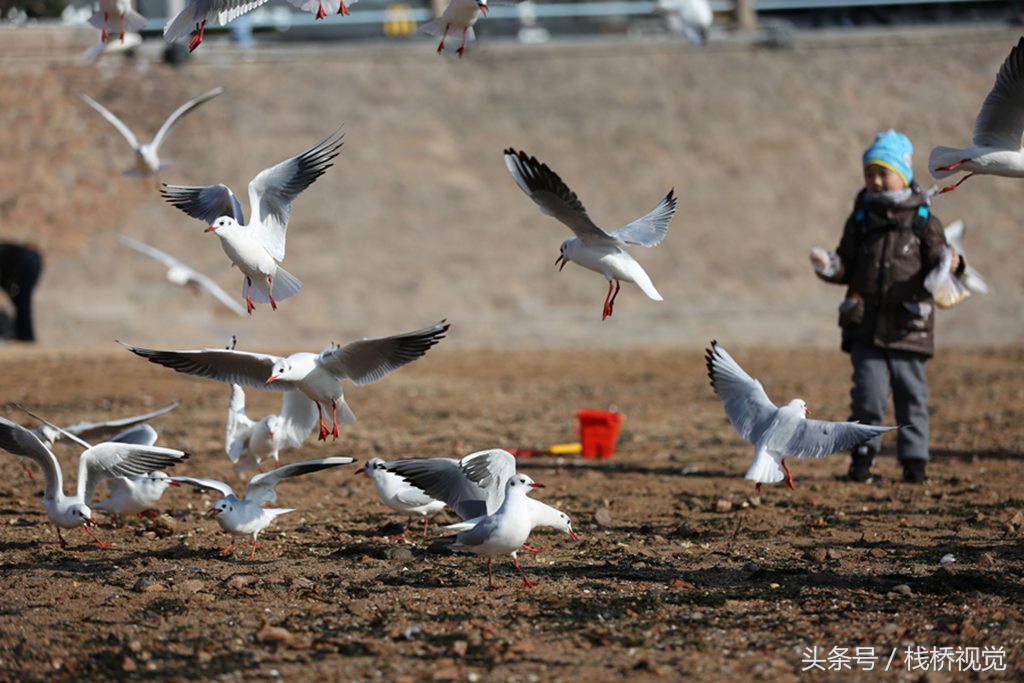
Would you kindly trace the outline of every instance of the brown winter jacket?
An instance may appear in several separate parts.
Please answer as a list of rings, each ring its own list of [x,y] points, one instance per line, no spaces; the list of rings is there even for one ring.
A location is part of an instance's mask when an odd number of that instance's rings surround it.
[[[848,285],[847,298],[840,315],[843,350],[849,352],[853,341],[862,341],[882,348],[904,350],[930,356],[934,354],[934,300],[923,284],[925,277],[939,262],[946,242],[941,222],[929,211],[926,224],[921,218],[920,238],[914,231],[914,222],[920,207],[927,205],[927,199],[915,185],[913,194],[904,202],[892,205],[865,202],[863,190],[856,198],[853,212],[847,220],[837,252],[840,264],[837,271],[828,277],[818,273],[826,281]]]

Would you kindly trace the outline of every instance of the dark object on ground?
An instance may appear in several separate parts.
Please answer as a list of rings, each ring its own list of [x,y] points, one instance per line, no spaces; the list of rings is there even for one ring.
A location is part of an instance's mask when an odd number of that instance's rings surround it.
[[[8,293],[15,308],[13,331],[14,338],[20,341],[35,341],[31,307],[32,294],[42,271],[43,264],[41,254],[33,248],[10,243],[0,243],[0,287]]]
[[[902,463],[903,471],[903,481],[909,483],[922,483],[926,481],[926,470],[927,460],[915,459],[913,460],[907,460]]]
[[[867,483],[873,479],[873,475],[871,471],[874,459],[874,454],[868,446],[860,446],[851,453],[851,463],[848,474],[848,478],[854,482]]]

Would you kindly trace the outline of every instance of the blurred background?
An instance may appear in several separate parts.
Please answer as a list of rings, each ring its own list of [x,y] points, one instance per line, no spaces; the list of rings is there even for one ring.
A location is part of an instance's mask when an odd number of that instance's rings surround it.
[[[806,257],[811,246],[835,247],[861,181],[860,155],[877,131],[895,127],[915,143],[914,174],[925,188],[933,183],[925,166],[931,146],[968,146],[975,117],[1000,65],[1021,34],[1019,2],[903,2],[810,0],[712,1],[713,21],[695,34],[680,30],[676,4],[645,2],[533,2],[492,6],[464,57],[436,53],[437,38],[415,32],[445,4],[360,0],[347,15],[321,20],[276,0],[221,29],[210,26],[197,52],[163,43],[162,27],[183,3],[140,0],[137,8],[150,22],[122,45],[115,37],[99,52],[90,3],[52,1],[0,3],[0,241],[36,248],[45,263],[33,298],[35,337],[44,345],[110,345],[115,340],[170,347],[222,346],[235,333],[242,349],[318,350],[328,342],[412,330],[446,316],[453,323],[451,342],[471,346],[664,346],[702,343],[839,346],[836,308],[845,291],[816,280]],[[182,102],[220,84],[227,92],[182,119],[160,151],[176,163],[161,175],[162,182],[191,185],[227,183],[247,206],[245,186],[257,172],[304,149],[342,125],[347,143],[331,169],[295,201],[284,267],[306,283],[298,296],[243,320],[208,295],[175,287],[164,278],[165,268],[117,242],[118,233],[152,244],[206,273],[241,301],[241,278],[206,227],[164,202],[152,186],[120,173],[133,164],[132,152],[114,129],[78,97],[84,93],[101,102],[146,140]],[[980,176],[934,201],[933,210],[944,222],[965,221],[967,259],[987,279],[991,291],[938,314],[937,343],[942,346],[1019,346],[1024,339],[1024,273],[1016,262],[1021,226],[1021,180]],[[599,225],[611,230],[649,211],[671,187],[679,198],[678,211],[661,246],[632,250],[666,300],[658,303],[624,283],[612,319],[600,321],[607,285],[599,275],[570,264],[560,274],[553,263],[569,230],[537,209],[507,174],[501,152],[511,146],[535,155],[563,177]]]

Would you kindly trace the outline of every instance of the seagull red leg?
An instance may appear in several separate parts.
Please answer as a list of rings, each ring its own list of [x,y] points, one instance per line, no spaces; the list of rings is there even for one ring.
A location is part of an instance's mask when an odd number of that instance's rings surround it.
[[[249,560],[252,561],[256,560],[255,559],[255,555],[257,543],[257,539],[255,537],[253,540],[252,548]]]
[[[959,161],[949,165],[944,166],[936,167],[936,170],[945,171],[952,171],[958,168],[965,163],[971,160],[970,158],[966,158]]]
[[[413,519],[414,518],[410,517],[407,522],[404,528],[402,533],[400,535],[392,536],[391,539],[397,541],[404,540],[407,534]]]
[[[123,45],[125,38],[125,26],[126,14],[122,14],[120,17],[120,41]]]
[[[218,555],[224,556],[228,555],[233,551],[234,545],[234,540],[232,539],[231,543],[226,547],[219,551]]]
[[[520,547],[523,551],[535,554],[542,552],[542,548],[534,548],[525,544]]]
[[[272,310],[277,311],[277,306],[272,292],[273,290],[273,281],[272,276],[268,276],[267,280],[268,284],[268,293],[270,300]]]
[[[189,43],[189,53],[193,52],[201,43],[203,39],[206,22],[205,18],[201,23],[197,24],[195,33]]]
[[[34,475],[30,467],[24,462],[22,462],[22,466],[25,473],[30,480],[34,481],[35,479]]]
[[[331,433],[334,440],[338,439],[340,435],[339,428],[337,420],[337,405],[336,401],[332,399],[333,417],[333,428]]]
[[[320,417],[320,432],[318,438],[321,441],[325,441],[330,432],[326,423],[323,416],[323,408],[317,400],[316,404],[318,409],[318,413]]]
[[[488,569],[488,582],[489,588],[493,589],[497,587],[493,584],[492,567],[492,558],[489,558],[487,567]]]
[[[321,20],[326,17],[326,13],[321,2],[319,5],[318,10],[315,16],[315,20]]]
[[[605,300],[603,309],[602,320],[607,319],[611,314],[611,309],[609,303],[611,299],[612,295],[613,287],[613,281],[609,279],[609,286],[607,295]]]
[[[68,545],[66,541],[62,536],[60,528],[55,526],[57,533],[58,538],[60,547],[63,549],[67,548]]]
[[[251,296],[252,280],[247,275],[246,280],[245,299],[246,303],[247,313],[251,315],[254,310],[255,310],[255,306],[252,300]]]
[[[438,47],[436,52],[439,54],[443,53],[445,48],[445,42],[448,31],[450,27],[450,24],[446,24],[445,29]]]
[[[613,312],[614,304],[621,287],[620,281],[616,279],[615,282],[615,290],[608,304],[608,317],[611,317]]]
[[[465,50],[467,37],[468,27],[463,29],[462,34],[462,38],[460,46],[457,50],[458,57],[461,58],[463,57]]]
[[[350,12],[348,8],[345,4],[343,0],[340,4],[340,7],[338,13],[340,15],[348,15],[351,13]]]
[[[969,178],[975,174],[971,173],[962,178],[956,183],[953,185],[943,187],[938,194],[942,194],[950,192],[956,189]]]
[[[784,471],[786,475],[786,486],[793,491],[794,487],[792,475],[785,463],[784,457],[780,462]]]
[[[101,31],[101,42],[106,42],[108,36],[106,28],[107,28],[108,15],[109,14],[105,12],[103,16],[103,25]]]
[[[110,546],[106,543],[100,539],[87,527],[83,526],[83,530],[90,536],[94,539],[96,546],[102,548],[109,548]]]
[[[513,555],[514,565],[519,572],[523,580],[524,585],[526,588],[530,588],[536,585],[536,583],[529,580],[525,575],[518,562],[518,559],[514,553]]]

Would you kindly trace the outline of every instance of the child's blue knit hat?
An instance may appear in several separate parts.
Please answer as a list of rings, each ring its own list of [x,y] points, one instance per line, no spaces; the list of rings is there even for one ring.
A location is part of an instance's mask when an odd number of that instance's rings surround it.
[[[898,174],[908,187],[913,179],[912,160],[913,146],[909,139],[903,134],[891,129],[883,133],[879,133],[870,147],[863,154],[863,167],[873,164],[882,166]]]

